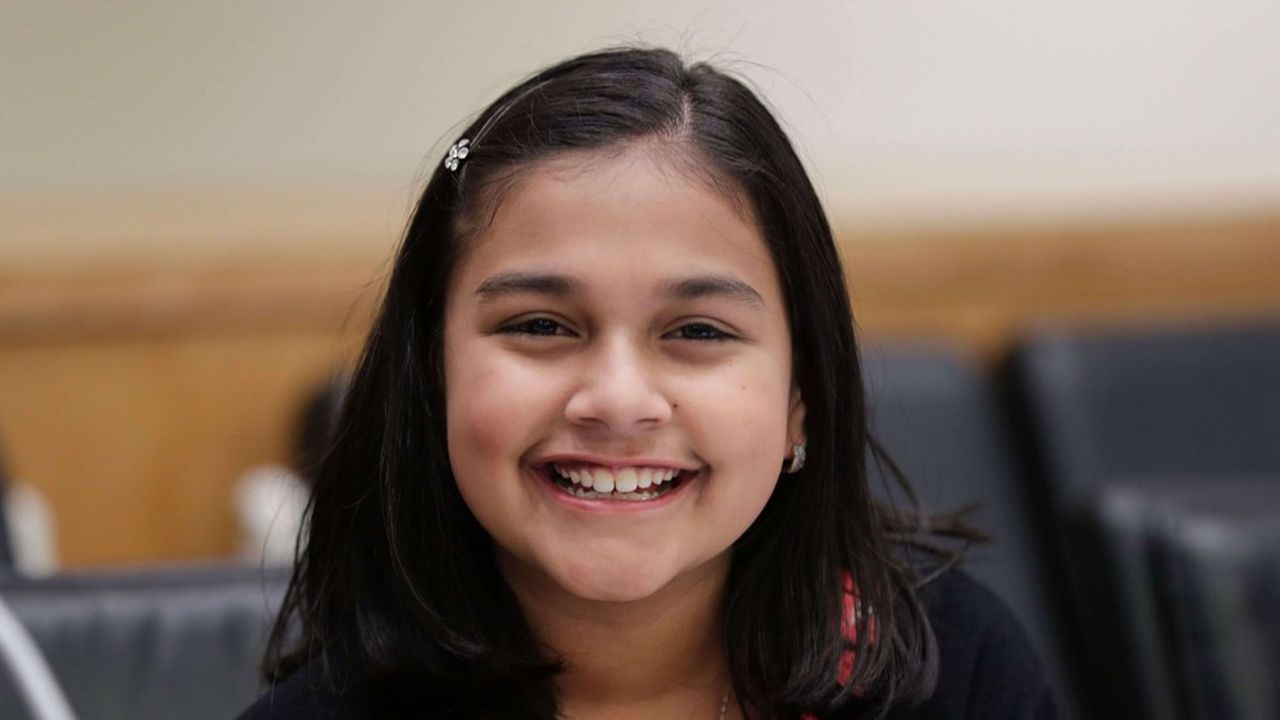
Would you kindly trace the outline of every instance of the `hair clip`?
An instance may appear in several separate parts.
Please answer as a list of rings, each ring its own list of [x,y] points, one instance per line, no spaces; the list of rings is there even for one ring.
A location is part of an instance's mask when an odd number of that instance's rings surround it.
[[[466,158],[469,153],[470,140],[466,138],[462,138],[452,145],[444,162],[444,166],[452,172],[457,171],[460,161]]]

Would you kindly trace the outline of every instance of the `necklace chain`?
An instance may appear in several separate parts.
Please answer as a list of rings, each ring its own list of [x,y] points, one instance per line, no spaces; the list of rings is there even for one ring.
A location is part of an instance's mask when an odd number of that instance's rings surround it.
[[[727,688],[722,698],[718,718],[721,720],[725,720],[728,704],[730,692]]]

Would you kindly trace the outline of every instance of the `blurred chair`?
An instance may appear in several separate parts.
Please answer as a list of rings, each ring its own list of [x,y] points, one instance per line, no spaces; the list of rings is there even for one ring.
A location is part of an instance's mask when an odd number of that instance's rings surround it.
[[[227,719],[245,708],[260,691],[257,670],[266,637],[287,583],[287,571],[235,566],[66,575],[35,579],[15,577],[0,578],[0,593],[38,645],[80,720]],[[23,706],[12,677],[0,677],[0,717],[23,720]]]
[[[1064,330],[1043,330],[1027,340],[1012,357],[1008,377],[1022,424],[1021,447],[1053,517],[1061,518],[1058,555],[1070,571],[1076,601],[1069,617],[1078,653],[1084,653],[1089,671],[1085,691],[1093,711],[1117,717],[1168,718],[1183,705],[1162,656],[1169,640],[1158,604],[1167,593],[1150,565],[1151,541],[1147,504],[1119,486],[1136,483],[1158,488],[1170,478],[1214,478],[1273,475],[1280,487],[1280,323],[1246,327],[1166,329],[1074,334]]]
[[[995,390],[976,368],[949,350],[934,346],[870,348],[863,360],[871,431],[913,486],[926,513],[950,512],[976,504],[967,521],[991,536],[992,542],[970,548],[963,566],[1002,597],[1019,619],[1044,662],[1066,716],[1073,717],[1068,660],[1063,654],[1052,596],[1061,579],[1052,577],[1046,560],[1044,528],[1048,525],[1020,470],[999,411]],[[873,489],[899,507],[909,507],[908,500],[885,471],[872,461],[870,465]]]
[[[1158,583],[1151,562],[1151,510],[1149,497],[1126,484],[1115,483],[1066,504],[1059,523],[1066,547],[1063,560],[1076,580],[1071,589],[1078,651],[1085,657],[1082,666],[1089,669],[1081,689],[1092,716],[1157,720],[1181,718],[1173,668],[1168,659],[1174,649],[1159,607]]]
[[[1186,716],[1200,720],[1249,720],[1253,718],[1280,718],[1280,476],[1242,481],[1203,481],[1165,491],[1159,499],[1154,520],[1153,562],[1160,587],[1167,588],[1163,598],[1176,669]]]
[[[1275,477],[1254,479],[1186,477],[1114,483],[1068,507],[1065,528],[1082,580],[1080,598],[1092,622],[1084,631],[1102,641],[1092,662],[1115,682],[1107,689],[1106,716],[1121,717],[1182,718],[1189,720],[1244,720],[1280,718],[1280,498]]]
[[[1280,323],[1252,326],[1151,330],[1087,334],[1045,330],[1030,338],[1017,353],[1014,367],[1036,438],[1038,451],[1054,499],[1064,500],[1117,478],[1148,476],[1181,477],[1196,475],[1215,477],[1280,473]]]

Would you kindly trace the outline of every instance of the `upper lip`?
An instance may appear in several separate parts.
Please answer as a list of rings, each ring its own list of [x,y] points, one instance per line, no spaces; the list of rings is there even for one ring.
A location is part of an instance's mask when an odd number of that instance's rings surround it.
[[[686,462],[649,456],[641,457],[612,458],[588,453],[578,453],[556,453],[543,456],[534,462],[535,465],[558,463],[564,464],[575,463],[587,464],[610,468],[640,467],[672,469],[683,471],[696,471],[698,466]]]

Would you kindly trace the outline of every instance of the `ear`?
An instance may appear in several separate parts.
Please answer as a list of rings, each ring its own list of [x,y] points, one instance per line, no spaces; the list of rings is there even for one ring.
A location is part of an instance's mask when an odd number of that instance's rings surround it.
[[[804,430],[805,406],[798,385],[793,383],[790,396],[787,435],[787,452],[790,453],[792,446],[796,444],[805,442],[807,438]]]

